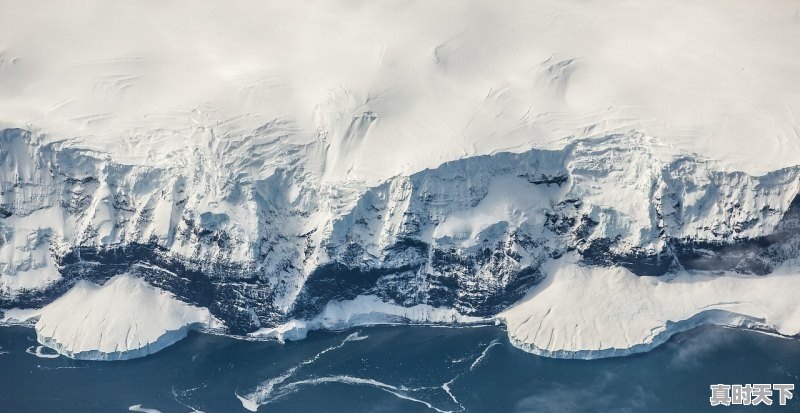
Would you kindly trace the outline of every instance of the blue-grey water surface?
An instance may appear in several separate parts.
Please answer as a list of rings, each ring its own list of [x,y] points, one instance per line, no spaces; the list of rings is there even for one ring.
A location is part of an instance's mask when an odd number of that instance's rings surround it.
[[[113,362],[74,361],[64,357],[46,358],[48,351],[37,348],[33,329],[21,327],[0,327],[0,412],[126,412],[133,406],[145,412],[180,413],[199,411],[208,413],[247,412],[246,406],[262,412],[538,412],[719,412],[800,411],[800,393],[786,406],[709,407],[710,383],[793,383],[800,388],[800,341],[745,331],[708,327],[681,334],[651,352],[624,357],[586,361],[549,359],[529,354],[510,346],[503,330],[493,326],[470,328],[445,328],[414,326],[380,326],[341,332],[312,332],[306,340],[288,343],[246,341],[197,333],[159,353],[141,359]]]

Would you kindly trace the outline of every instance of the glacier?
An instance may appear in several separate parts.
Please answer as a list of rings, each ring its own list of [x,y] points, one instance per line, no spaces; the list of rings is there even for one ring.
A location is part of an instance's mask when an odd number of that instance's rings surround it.
[[[38,342],[55,350],[60,354],[76,359],[109,360],[131,359],[154,353],[178,341],[186,336],[189,329],[212,330],[222,326],[207,310],[188,305],[175,299],[169,294],[148,285],[140,279],[124,274],[109,279],[103,286],[97,286],[81,280],[65,294],[43,308],[35,325]]]
[[[675,334],[702,325],[741,327],[788,337],[800,336],[800,308],[795,297],[783,291],[796,291],[800,278],[795,271],[780,269],[773,274],[762,276],[725,273],[708,274],[684,272],[665,277],[639,277],[622,267],[580,267],[566,258],[549,264],[547,280],[531,290],[528,296],[498,316],[506,325],[512,344],[531,353],[550,357],[588,359],[626,355],[650,350]]]
[[[337,215],[318,207],[342,201],[305,177],[304,165],[274,171],[264,182],[228,182],[235,199],[209,200],[204,177],[193,179],[147,168],[118,166],[103,160],[103,171],[93,169],[101,161],[50,145],[38,146],[28,131],[4,131],[6,147],[20,146],[23,150],[5,153],[10,175],[27,176],[17,168],[28,164],[31,182],[4,190],[3,225],[10,237],[2,246],[4,261],[2,304],[3,308],[52,306],[89,282],[107,285],[124,272],[218,318],[230,334],[264,338],[301,339],[312,328],[342,329],[354,325],[401,322],[463,324],[492,320],[506,324],[513,343],[534,353],[563,357],[591,357],[625,354],[662,342],[674,332],[702,323],[747,326],[794,336],[799,332],[781,327],[781,316],[797,313],[797,305],[790,302],[770,314],[761,314],[771,301],[763,296],[736,311],[716,304],[746,300],[752,282],[780,295],[797,277],[774,277],[797,262],[800,230],[797,167],[788,167],[760,176],[715,170],[713,161],[703,161],[686,154],[661,163],[653,155],[654,139],[640,134],[612,135],[574,142],[561,150],[536,150],[471,157],[360,189]],[[543,287],[560,289],[555,301],[570,302],[578,313],[597,314],[588,303],[601,303],[616,316],[629,310],[608,305],[604,300],[651,303],[655,294],[674,285],[687,285],[718,300],[692,306],[671,298],[643,313],[634,313],[653,335],[625,333],[625,343],[603,336],[601,320],[587,333],[581,328],[560,331],[563,341],[547,341],[532,332],[559,331],[560,325],[573,325],[568,310],[549,321],[541,318],[541,310],[552,303],[531,292]],[[76,357],[125,358],[112,351],[71,350],[38,329],[41,342]],[[568,273],[600,272],[565,284],[551,282],[567,277],[552,269],[552,262],[575,261]],[[732,281],[749,274],[750,282],[730,286],[731,293],[702,283],[708,276]],[[621,296],[649,278],[663,279],[664,286],[638,296]],[[191,321],[176,328],[163,328],[164,344],[184,336]],[[603,268],[630,275],[615,288],[605,282]],[[155,343],[146,350],[126,349],[131,357],[162,347]],[[571,291],[581,299],[562,301]],[[673,314],[667,310],[674,304],[684,311]],[[696,283],[674,282],[673,276]],[[593,294],[582,293],[591,285]]]
[[[793,41],[800,29],[791,4],[758,7],[742,0],[723,10],[711,4],[585,4],[581,2],[413,2],[399,9],[382,2],[358,6],[337,1],[309,8],[284,2],[201,8],[178,2],[158,7],[148,19],[137,18],[145,7],[106,11],[94,0],[78,9],[51,3],[52,15],[45,26],[26,24],[41,15],[30,5],[0,15],[0,191],[0,308],[3,324],[35,319],[40,342],[72,357],[110,359],[140,356],[164,347],[196,327],[248,338],[298,339],[311,329],[382,323],[505,324],[512,342],[524,350],[555,357],[601,357],[648,350],[678,331],[705,323],[751,328],[796,337],[798,308],[790,300],[800,266],[800,134],[795,115],[800,109],[800,63]],[[125,338],[137,318],[107,310],[116,323],[107,343],[88,333],[103,330],[102,320],[71,318],[88,312],[83,297],[118,297],[136,314],[136,300],[160,299],[169,311],[134,339]],[[106,34],[88,40],[84,22]],[[617,322],[622,316],[635,321],[621,331]]]

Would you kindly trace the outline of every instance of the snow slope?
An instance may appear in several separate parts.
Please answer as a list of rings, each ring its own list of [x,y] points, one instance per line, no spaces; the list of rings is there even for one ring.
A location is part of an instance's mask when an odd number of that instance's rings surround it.
[[[221,326],[207,310],[182,303],[169,294],[148,285],[140,279],[127,275],[120,275],[111,279],[103,287],[80,281],[67,293],[42,309],[41,314],[35,325],[38,341],[70,358],[100,360],[115,360],[141,357],[158,351],[185,337],[189,329],[209,329]]]

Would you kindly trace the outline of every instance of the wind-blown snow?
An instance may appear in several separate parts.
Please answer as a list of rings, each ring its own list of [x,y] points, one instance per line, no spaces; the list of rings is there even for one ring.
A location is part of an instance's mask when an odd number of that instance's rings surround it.
[[[664,278],[654,277],[639,277],[620,267],[590,268],[577,265],[565,258],[550,265],[547,278],[519,303],[498,315],[506,325],[511,342],[522,349],[540,355],[563,358],[594,358],[625,355],[648,350],[662,343],[674,334],[705,324],[736,327],[745,327],[792,336],[800,335],[800,302],[793,292],[800,290],[800,274],[780,272],[765,276],[749,276],[729,273],[721,274],[682,273]]]
[[[67,293],[42,309],[41,315],[35,326],[38,341],[64,355],[76,359],[110,360],[135,358],[156,352],[183,338],[191,328],[216,328],[220,324],[210,315],[207,309],[194,307],[178,301],[172,296],[149,285],[142,280],[128,275],[120,275],[111,279],[101,287],[81,280]]]

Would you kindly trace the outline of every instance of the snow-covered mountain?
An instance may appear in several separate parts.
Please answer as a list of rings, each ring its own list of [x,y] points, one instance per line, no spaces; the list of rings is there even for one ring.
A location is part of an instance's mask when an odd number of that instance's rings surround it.
[[[121,273],[133,274],[193,305],[209,308],[234,333],[241,334],[296,319],[312,319],[331,301],[353,300],[366,294],[402,306],[426,305],[453,309],[464,316],[491,317],[513,304],[547,275],[542,266],[567,254],[588,266],[622,266],[639,275],[660,275],[691,269],[765,275],[800,252],[800,202],[794,202],[800,188],[796,166],[760,176],[714,170],[714,164],[685,155],[664,163],[652,154],[653,139],[639,135],[615,135],[573,142],[561,150],[534,150],[466,158],[407,176],[395,176],[376,186],[333,187],[320,183],[318,171],[307,171],[302,153],[321,151],[313,145],[298,149],[297,162],[270,166],[253,155],[226,160],[231,151],[188,151],[171,166],[122,165],[99,153],[70,147],[63,142],[42,145],[31,133],[9,129],[3,134],[2,253],[2,307],[37,307],[48,304],[82,279],[100,284]],[[234,148],[234,144],[212,136],[208,146]],[[258,165],[247,173],[234,172],[239,165]],[[270,153],[267,143],[249,154]],[[249,146],[265,138],[242,139]]]
[[[798,305],[783,299],[800,278],[793,274],[800,249],[800,137],[794,115],[800,108],[800,57],[789,39],[799,36],[798,12],[791,3],[719,9],[712,4],[492,3],[475,1],[446,4],[323,4],[306,8],[280,3],[187,9],[177,2],[155,7],[150,19],[137,19],[143,9],[107,10],[98,2],[79,13],[56,4],[44,14],[37,6],[5,6],[0,18],[0,303],[2,309],[43,308],[37,326],[41,341],[75,357],[120,358],[164,347],[158,336],[130,334],[107,348],[74,334],[105,329],[64,315],[83,301],[134,307],[154,291],[167,312],[164,340],[174,340],[190,325],[268,337],[300,337],[307,328],[333,328],[392,319],[436,323],[506,322],[513,342],[530,351],[557,356],[607,355],[656,344],[678,329],[702,322],[750,326],[792,335],[800,333]],[[599,331],[622,316],[643,318],[623,335],[604,336]],[[703,300],[688,299],[677,312],[666,303],[702,290]],[[108,36],[85,38],[87,21]],[[591,319],[598,312],[587,299],[608,309],[610,317]],[[20,23],[36,17],[48,21],[45,27]],[[646,305],[613,307],[618,300]],[[142,294],[119,293],[127,285]]]

